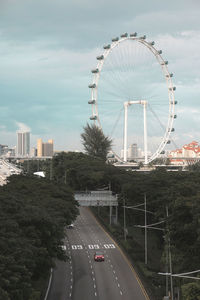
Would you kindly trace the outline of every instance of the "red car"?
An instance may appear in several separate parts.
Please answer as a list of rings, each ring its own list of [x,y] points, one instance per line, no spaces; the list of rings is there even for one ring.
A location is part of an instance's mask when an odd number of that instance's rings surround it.
[[[94,256],[94,260],[97,261],[104,261],[104,254],[103,253],[98,251],[99,252],[95,252]]]

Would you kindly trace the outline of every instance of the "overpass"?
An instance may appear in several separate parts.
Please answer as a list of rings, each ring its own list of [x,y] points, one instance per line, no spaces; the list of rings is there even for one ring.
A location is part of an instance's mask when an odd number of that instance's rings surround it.
[[[75,199],[79,204],[80,206],[84,206],[88,207],[92,206],[94,207],[98,207],[98,214],[100,208],[105,206],[109,207],[109,212],[110,224],[111,224],[113,219],[113,223],[117,223],[118,219],[118,199],[117,195],[113,195],[112,191],[106,190],[108,191],[89,191],[83,192],[85,191],[79,191],[75,192]],[[115,215],[113,215],[113,207],[115,207]]]

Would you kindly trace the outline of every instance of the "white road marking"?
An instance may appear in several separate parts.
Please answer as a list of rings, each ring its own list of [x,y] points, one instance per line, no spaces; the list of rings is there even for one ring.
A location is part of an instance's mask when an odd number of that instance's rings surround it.
[[[116,248],[114,244],[104,244],[104,248],[109,249],[110,249],[113,248],[111,249]]]

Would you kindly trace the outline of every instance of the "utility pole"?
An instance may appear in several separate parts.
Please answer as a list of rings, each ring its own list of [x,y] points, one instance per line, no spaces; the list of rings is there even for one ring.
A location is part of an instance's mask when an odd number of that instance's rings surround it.
[[[166,226],[167,226],[166,230],[167,228],[166,233],[166,241],[165,239],[166,246],[165,244],[166,250],[166,273],[168,273],[169,256],[168,241],[168,208],[166,205]],[[166,296],[170,295],[169,294],[169,287],[168,276],[166,276]]]
[[[29,173],[29,158],[27,161],[27,173]]]
[[[124,239],[126,242],[126,218],[125,205],[125,199],[123,196],[123,200],[124,212]]]
[[[147,264],[147,219],[146,204],[146,192],[144,195],[144,201],[145,215],[145,264]]]
[[[66,176],[67,178],[66,170],[65,170],[64,183],[66,184],[67,183],[66,180],[67,179]]]
[[[174,300],[173,291],[173,284],[172,269],[172,263],[171,252],[170,237],[169,233],[168,220],[168,206],[166,207],[167,221],[167,227],[168,243],[168,248],[169,260],[169,264],[170,278],[170,282],[171,296],[171,300]]]
[[[50,180],[54,179],[53,178],[53,157],[50,162]]]

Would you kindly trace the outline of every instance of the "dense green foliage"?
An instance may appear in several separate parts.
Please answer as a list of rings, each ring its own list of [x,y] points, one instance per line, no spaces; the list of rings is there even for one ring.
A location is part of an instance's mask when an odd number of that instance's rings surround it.
[[[68,259],[61,247],[62,241],[64,237],[64,230],[65,226],[73,221],[78,213],[77,204],[70,189],[66,186],[53,183],[44,179],[19,175],[14,175],[10,177],[8,184],[0,188],[0,299],[11,300],[35,300],[40,299],[40,292],[37,288],[37,282],[46,277],[56,258],[63,260]]]
[[[107,155],[108,153],[111,149],[112,140],[108,137],[104,135],[103,131],[99,127],[94,124],[90,125],[88,124],[82,129],[84,129],[83,133],[81,135],[82,143],[87,154],[92,156],[94,157],[98,157],[102,159],[106,160]]]
[[[47,177],[51,178],[60,184],[66,184],[71,186],[75,190],[89,190],[101,188],[110,185],[112,190],[119,195],[119,205],[118,210],[119,224],[110,228],[115,237],[122,243],[137,267],[142,277],[147,278],[150,284],[150,289],[154,290],[158,300],[165,294],[165,278],[157,273],[166,271],[166,261],[169,237],[170,237],[172,259],[173,273],[189,272],[199,269],[200,229],[200,169],[198,166],[191,168],[186,172],[168,172],[162,168],[149,172],[140,172],[124,171],[105,163],[104,160],[85,155],[82,153],[62,153],[54,158],[52,162],[44,162],[42,169],[46,171]],[[148,229],[148,264],[144,265],[144,229],[135,227],[135,225],[144,225],[144,212],[130,209],[126,209],[126,226],[128,230],[127,242],[122,241],[124,237],[123,230],[123,215],[124,211],[123,206],[125,201],[126,206],[134,206],[144,203],[144,194],[146,194],[147,200],[147,209],[154,214],[147,214],[147,224],[165,221],[157,226],[163,228],[163,231],[154,230]],[[182,300],[194,300],[188,295],[197,293],[199,288],[199,283],[190,284],[194,282],[187,279],[174,278],[174,286],[182,287]],[[100,215],[105,216],[104,222],[109,224],[108,212],[107,208],[101,208]],[[168,207],[168,219],[166,213]],[[144,205],[139,208],[143,209]]]
[[[183,285],[182,288],[182,295],[184,300],[200,300],[200,284],[199,284],[195,282],[196,283],[191,283]]]

